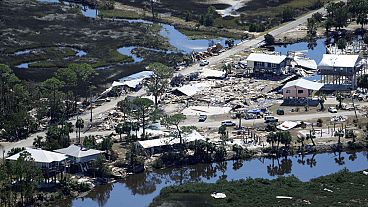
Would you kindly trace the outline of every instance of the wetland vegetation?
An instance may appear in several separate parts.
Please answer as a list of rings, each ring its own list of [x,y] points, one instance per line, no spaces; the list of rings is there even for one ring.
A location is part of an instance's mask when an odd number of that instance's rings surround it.
[[[306,205],[319,206],[366,206],[368,192],[366,187],[368,183],[367,175],[365,175],[361,172],[350,173],[347,169],[340,172],[314,179],[308,182],[302,182],[293,176],[287,177],[280,177],[274,180],[248,178],[235,181],[220,180],[214,184],[194,183],[164,188],[159,195],[150,206],[192,206],[190,207],[199,206],[302,206]],[[211,197],[212,192],[220,192],[225,193],[226,199],[216,199]],[[290,198],[277,199],[277,196],[285,196]]]

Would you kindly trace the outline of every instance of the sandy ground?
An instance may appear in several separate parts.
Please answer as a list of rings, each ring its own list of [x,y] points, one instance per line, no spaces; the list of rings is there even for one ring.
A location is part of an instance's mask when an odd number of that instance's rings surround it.
[[[227,114],[230,112],[231,108],[229,107],[223,107],[205,106],[190,106],[182,111],[183,114],[186,115],[198,115],[198,116],[202,114],[209,115],[216,115]]]

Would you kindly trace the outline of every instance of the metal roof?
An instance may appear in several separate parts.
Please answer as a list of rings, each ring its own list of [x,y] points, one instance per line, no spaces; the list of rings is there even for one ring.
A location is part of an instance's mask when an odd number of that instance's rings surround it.
[[[92,149],[88,149],[80,146],[74,145],[70,145],[69,147],[61,149],[55,150],[53,151],[60,153],[73,157],[79,158],[86,157],[93,155],[95,155],[104,153],[103,151]]]
[[[322,59],[318,66],[319,68],[322,67],[326,68],[339,67],[352,68],[356,66],[359,61],[359,55],[342,55],[328,54],[324,54]]]
[[[282,55],[273,55],[261,53],[252,53],[248,56],[247,61],[259,62],[263,62],[270,63],[279,64],[284,61],[287,57],[288,56]]]
[[[31,154],[29,155],[33,158],[34,162],[41,163],[46,163],[59,162],[64,160],[68,158],[63,154],[58,153],[44,150],[38,149],[27,148],[27,149],[21,152],[6,158],[8,160],[17,160],[22,152],[27,152]]]
[[[319,83],[303,79],[302,77],[301,79],[300,79],[293,81],[287,83],[282,89],[285,89],[291,87],[299,87],[303,88],[317,91],[321,89],[322,88],[324,84],[323,83]]]

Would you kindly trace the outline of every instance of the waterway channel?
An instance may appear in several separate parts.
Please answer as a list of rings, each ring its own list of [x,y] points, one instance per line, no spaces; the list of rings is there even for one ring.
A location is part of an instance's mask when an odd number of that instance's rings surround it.
[[[245,161],[230,161],[208,164],[201,164],[161,170],[157,170],[129,176],[125,180],[112,184],[99,186],[85,197],[72,200],[68,200],[64,203],[60,203],[60,206],[87,207],[123,207],[127,206],[142,207],[148,206],[152,202],[153,198],[159,195],[161,189],[167,186],[176,185],[188,182],[201,182],[213,183],[220,179],[235,180],[250,178],[262,178],[273,179],[279,176],[288,176],[293,175],[303,181],[308,181],[315,178],[337,172],[345,168],[353,172],[368,169],[368,156],[367,152],[356,152],[352,153],[343,152],[339,153],[331,153],[311,154],[303,156],[299,155],[284,157],[278,159],[262,158],[253,159]]]

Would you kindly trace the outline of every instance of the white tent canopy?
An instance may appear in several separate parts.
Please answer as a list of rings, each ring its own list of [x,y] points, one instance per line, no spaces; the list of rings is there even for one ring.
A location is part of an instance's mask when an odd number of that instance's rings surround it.
[[[297,80],[288,82],[282,89],[284,89],[292,87],[299,87],[311,90],[317,91],[321,89],[324,85],[323,83],[319,83],[307,80],[301,78]]]
[[[26,152],[30,153],[30,155],[36,163],[46,163],[59,162],[63,161],[67,159],[66,155],[54,152],[38,149],[27,148],[27,149],[21,152],[11,156],[6,159],[9,160],[17,160],[20,156],[21,153],[26,151]]]
[[[284,122],[276,127],[278,128],[276,129],[279,129],[285,131],[295,128],[298,124],[299,124],[301,123],[290,121],[286,121]]]

